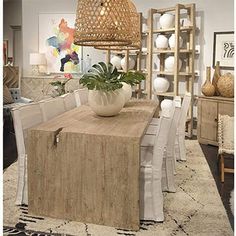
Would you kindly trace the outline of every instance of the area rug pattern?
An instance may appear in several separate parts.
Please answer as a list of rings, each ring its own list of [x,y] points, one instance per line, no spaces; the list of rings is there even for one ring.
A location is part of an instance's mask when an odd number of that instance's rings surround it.
[[[218,236],[232,236],[233,232],[231,227],[225,210],[212,175],[199,144],[196,140],[186,140],[187,152],[187,162],[183,162],[177,163],[176,179],[177,193],[164,193],[164,207],[165,219],[164,223],[141,222],[141,226],[140,231],[136,232],[132,231],[126,231],[116,228],[78,222],[35,216],[28,214],[28,210],[27,206],[18,207],[14,205],[17,182],[17,163],[12,164],[4,173],[3,179],[4,179],[3,195],[4,207],[3,217],[4,231],[4,235],[56,235],[91,236],[115,236],[120,235],[137,236],[141,235],[146,236],[172,236],[176,235],[205,236],[211,235]],[[15,231],[15,234],[9,231]]]

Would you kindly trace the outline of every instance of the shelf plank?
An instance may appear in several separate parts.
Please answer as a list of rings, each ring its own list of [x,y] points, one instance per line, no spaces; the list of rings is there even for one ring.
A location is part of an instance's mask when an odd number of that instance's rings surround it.
[[[163,33],[174,32],[175,30],[175,28],[170,28],[168,29],[161,29],[153,30],[153,34],[159,33]],[[193,26],[182,26],[181,28],[180,26],[180,31],[191,31],[193,28]]]
[[[174,53],[175,52],[174,49],[155,49],[154,51],[153,49],[153,54],[168,53]],[[180,49],[179,52],[182,53],[192,53],[193,51],[189,49]],[[195,54],[199,53],[195,51]]]
[[[157,14],[162,14],[166,12],[175,11],[175,7],[169,7],[171,8],[157,9],[153,9],[153,13],[155,14],[159,13]]]
[[[149,73],[146,71],[148,70],[143,69],[140,70],[140,71],[145,74]],[[133,72],[137,72],[139,70],[127,70]],[[117,71],[119,72],[125,72],[125,71],[121,69],[119,70]]]
[[[168,7],[170,8],[156,9],[152,9],[154,14],[161,14],[172,11],[175,11],[175,7]],[[191,6],[191,4],[179,4],[181,10],[182,9],[189,9]]]
[[[174,75],[174,72],[162,71],[153,70],[153,72],[157,73],[158,75],[162,74],[165,75]],[[179,72],[179,75],[182,76],[191,76],[192,74],[193,73],[183,72]]]
[[[173,97],[175,96],[173,92],[168,92],[160,93],[154,92],[155,95],[160,96]]]

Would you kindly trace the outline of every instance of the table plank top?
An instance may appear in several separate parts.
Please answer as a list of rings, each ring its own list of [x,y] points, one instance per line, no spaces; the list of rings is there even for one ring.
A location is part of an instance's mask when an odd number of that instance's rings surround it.
[[[121,111],[118,115],[111,117],[102,117],[97,115],[93,112],[89,106],[85,105],[79,107],[64,113],[58,116],[31,129],[32,130],[51,131],[49,132],[60,130],[60,132],[80,133],[96,135],[103,135],[127,137],[141,138],[147,126],[154,114],[158,106],[157,102],[150,100],[140,100],[134,99],[129,102]]]

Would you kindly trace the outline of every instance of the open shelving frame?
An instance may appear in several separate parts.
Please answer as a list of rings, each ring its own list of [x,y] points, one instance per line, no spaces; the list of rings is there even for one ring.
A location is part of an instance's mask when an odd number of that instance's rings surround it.
[[[153,95],[156,96],[166,97],[185,96],[179,93],[179,86],[180,78],[185,81],[185,91],[191,93],[191,105],[189,109],[187,123],[187,136],[192,138],[193,124],[193,113],[194,91],[195,72],[194,68],[195,52],[195,33],[196,29],[195,14],[195,4],[188,4],[184,5],[178,4],[174,7],[162,9],[150,9],[148,13],[148,33],[147,56],[147,69],[146,92],[147,96],[150,100]],[[159,93],[154,92],[153,85],[153,73],[163,76],[164,75],[173,76],[173,92]],[[165,29],[154,29],[154,17],[158,14],[170,13],[168,12],[174,12],[175,16],[175,25],[173,28]],[[154,34],[169,34],[174,32],[175,36],[175,48],[163,49],[158,49],[154,48]],[[165,71],[165,58],[168,53],[174,56],[175,60],[174,68],[173,72]],[[180,22],[181,16],[181,10],[185,9],[187,13],[187,18],[189,22],[189,26],[181,26]],[[186,55],[186,64],[185,71],[183,72],[179,70],[179,62],[180,54]],[[160,66],[158,71],[153,69],[153,55],[155,54],[159,55],[160,61]],[[186,44],[186,48],[180,48],[180,35],[182,32],[186,32],[187,40]]]

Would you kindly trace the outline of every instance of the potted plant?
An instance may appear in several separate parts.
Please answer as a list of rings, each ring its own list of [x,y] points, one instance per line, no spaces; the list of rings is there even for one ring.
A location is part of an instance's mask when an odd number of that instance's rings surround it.
[[[112,65],[111,63],[107,64],[103,62],[99,62],[98,64],[94,64],[88,73],[84,74],[80,80],[80,84],[88,88],[89,92],[88,99],[89,104],[91,108],[97,115],[104,116],[113,116],[119,113],[119,112],[123,107],[127,99],[130,92],[127,92],[127,88],[125,89],[122,87],[126,87],[124,85],[128,84],[132,93],[131,86],[138,84],[145,79],[144,75],[139,72],[118,72],[117,68]]]

